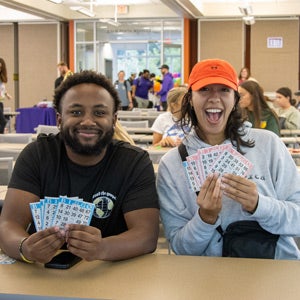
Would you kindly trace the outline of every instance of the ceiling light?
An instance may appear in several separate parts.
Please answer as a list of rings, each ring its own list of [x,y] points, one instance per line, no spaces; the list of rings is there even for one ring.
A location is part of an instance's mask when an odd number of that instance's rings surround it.
[[[59,4],[63,3],[63,0],[47,0],[54,3]]]
[[[252,14],[252,7],[250,6],[243,6],[239,7],[240,12],[244,15],[247,16]]]
[[[122,24],[114,20],[111,19],[106,22],[109,24],[114,26],[118,26],[117,27],[121,25]]]
[[[70,9],[81,13],[87,16],[91,17],[95,17],[95,13],[92,11],[88,9],[81,6],[71,6]]]

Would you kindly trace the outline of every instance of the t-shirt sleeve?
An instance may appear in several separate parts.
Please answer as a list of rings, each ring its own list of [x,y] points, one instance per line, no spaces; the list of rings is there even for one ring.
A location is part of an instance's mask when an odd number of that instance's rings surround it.
[[[151,128],[152,131],[155,132],[160,133],[158,134],[163,134],[164,132],[164,123],[163,116],[161,115],[159,115],[155,120]]]
[[[156,192],[155,178],[153,166],[151,161],[147,152],[139,153],[139,158],[136,162],[132,172],[130,175],[130,178],[126,195],[124,198],[123,207],[122,209],[124,213],[134,210],[138,209],[149,208],[159,208],[157,190]]]
[[[130,83],[127,81],[126,82],[127,91],[131,91],[132,90],[131,87]]]

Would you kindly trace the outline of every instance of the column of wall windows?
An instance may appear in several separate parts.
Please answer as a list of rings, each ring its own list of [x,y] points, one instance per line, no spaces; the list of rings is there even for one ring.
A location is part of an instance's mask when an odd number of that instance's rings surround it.
[[[170,20],[140,20],[120,21],[122,26],[114,26],[103,22],[95,21],[76,21],[75,40],[76,44],[75,53],[75,61],[76,71],[88,69],[103,73],[107,75],[111,73],[114,81],[119,70],[124,70],[127,77],[132,73],[138,73],[144,69],[149,69],[151,73],[160,74],[158,67],[162,64],[169,64],[171,73],[182,74],[182,68],[183,22],[179,19],[174,19]],[[107,70],[111,66],[113,70]],[[110,60],[112,64],[107,64]]]

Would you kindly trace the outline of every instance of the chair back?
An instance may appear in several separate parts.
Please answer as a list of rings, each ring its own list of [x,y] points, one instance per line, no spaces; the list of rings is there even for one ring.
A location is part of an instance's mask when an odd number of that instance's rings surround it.
[[[147,114],[149,116],[158,116],[163,113],[165,113],[165,111],[161,111],[153,110],[152,111],[148,111]]]
[[[125,127],[132,128],[148,128],[149,126],[149,121],[147,120],[135,121],[131,121],[119,120],[120,124]]]
[[[9,133],[5,134],[0,134],[0,143],[13,143],[26,144],[32,142],[33,138],[31,133]]]
[[[140,116],[142,115],[142,111],[138,110],[139,111],[126,111],[120,110],[117,112],[118,116],[130,117],[131,116]]]
[[[57,126],[45,125],[41,125],[40,123],[36,129],[37,134],[43,133],[46,134],[55,134],[59,133],[60,130],[59,129]]]
[[[22,151],[22,149],[0,149],[0,158],[7,157],[13,157],[13,160],[16,161],[19,155]]]
[[[14,158],[12,157],[0,157],[0,185],[8,185],[9,181],[11,177],[13,168],[13,164]]]

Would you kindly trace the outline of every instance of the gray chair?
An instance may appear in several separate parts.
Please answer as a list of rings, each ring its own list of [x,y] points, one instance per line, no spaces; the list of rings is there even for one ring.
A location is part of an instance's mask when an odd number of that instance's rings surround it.
[[[55,134],[59,133],[60,130],[59,129],[57,126],[45,125],[41,125],[40,123],[36,129],[37,135],[42,133],[47,134]]]
[[[13,157],[13,160],[16,161],[19,155],[23,149],[0,149],[0,158],[7,157]]]
[[[142,111],[139,110],[135,111],[126,111],[120,110],[117,112],[119,117],[131,117],[140,116],[142,115]]]
[[[9,133],[7,134],[0,134],[0,143],[11,143],[26,144],[32,142],[33,138],[32,134],[30,133]]]
[[[13,168],[14,157],[0,157],[0,185],[8,185],[10,179],[12,174]]]
[[[125,127],[132,128],[148,128],[149,126],[149,121],[147,120],[135,121],[131,121],[119,120],[120,124]]]

